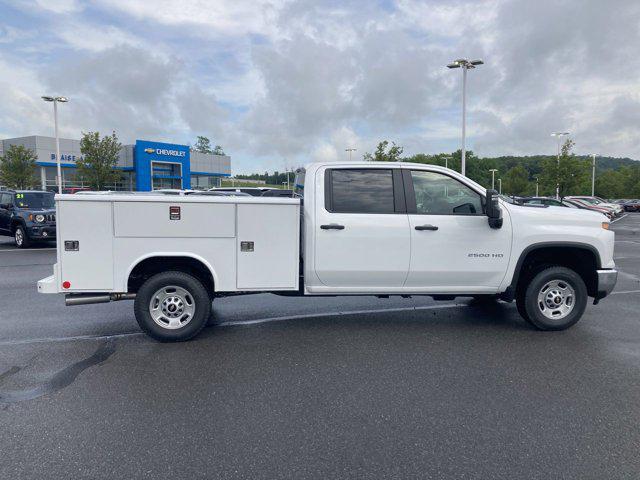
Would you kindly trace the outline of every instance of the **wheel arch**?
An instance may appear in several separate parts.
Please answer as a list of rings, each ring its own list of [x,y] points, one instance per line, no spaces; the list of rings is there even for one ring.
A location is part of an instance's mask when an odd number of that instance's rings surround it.
[[[182,271],[193,275],[200,280],[211,294],[215,291],[215,286],[218,285],[218,277],[215,270],[209,262],[202,257],[193,253],[177,252],[158,252],[141,256],[131,263],[125,275],[127,292],[136,292],[144,280],[150,276],[160,272],[172,270]]]
[[[527,246],[521,253],[516,264],[511,282],[507,290],[508,296],[512,299],[521,281],[525,279],[530,268],[535,268],[536,265],[552,264],[572,268],[581,276],[585,283],[590,296],[595,296],[597,292],[597,269],[601,268],[601,260],[599,252],[593,245],[577,242],[542,242]]]

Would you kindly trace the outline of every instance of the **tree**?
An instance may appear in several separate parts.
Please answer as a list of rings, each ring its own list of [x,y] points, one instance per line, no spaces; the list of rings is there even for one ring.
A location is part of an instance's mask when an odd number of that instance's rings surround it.
[[[223,149],[220,145],[216,145],[212,153],[215,155],[225,155],[225,153]]]
[[[577,195],[585,192],[588,181],[590,171],[589,162],[585,160],[576,158],[572,151],[575,144],[570,138],[562,145],[560,159],[553,157],[547,157],[542,162],[542,173],[540,176],[540,184],[543,189],[543,193],[549,195],[555,194],[557,184],[559,187],[559,194],[561,198],[567,195]]]
[[[204,136],[197,136],[197,140],[195,146],[192,148],[196,151],[203,153],[212,153],[211,144],[210,139]]]
[[[398,146],[393,141],[387,152],[387,147],[389,146],[389,142],[386,140],[379,142],[375,152],[372,154],[368,152],[363,155],[363,159],[367,161],[377,161],[396,162],[401,160],[400,157],[403,152],[403,147]]]
[[[78,174],[92,189],[101,190],[107,185],[115,183],[120,177],[120,173],[115,169],[122,145],[118,141],[115,131],[109,136],[105,136],[101,139],[98,132],[83,133],[80,145],[82,156],[76,163]]]
[[[32,188],[37,183],[36,174],[36,164],[37,156],[34,151],[21,145],[11,145],[0,162],[0,182],[9,188],[22,189]]]
[[[509,169],[503,179],[503,192],[512,195],[516,195],[520,196],[529,194],[531,191],[531,186],[529,180],[529,174],[522,164]]]

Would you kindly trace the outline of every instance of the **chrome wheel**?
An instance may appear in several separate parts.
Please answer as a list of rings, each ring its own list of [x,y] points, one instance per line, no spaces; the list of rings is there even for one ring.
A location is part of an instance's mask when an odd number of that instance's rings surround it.
[[[562,319],[569,315],[575,306],[576,296],[574,288],[567,282],[562,280],[553,280],[546,283],[540,290],[537,297],[538,307],[541,313],[547,318],[555,320]]]
[[[16,245],[19,247],[23,246],[24,240],[24,234],[21,228],[17,228],[14,235]]]
[[[166,286],[156,291],[153,295],[149,304],[149,313],[156,324],[163,328],[172,330],[184,327],[190,322],[195,313],[195,302],[193,297],[186,289],[176,286]]]

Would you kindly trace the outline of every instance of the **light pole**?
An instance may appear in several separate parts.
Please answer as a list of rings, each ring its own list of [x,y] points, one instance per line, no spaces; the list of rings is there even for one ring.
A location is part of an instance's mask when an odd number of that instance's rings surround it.
[[[445,168],[448,168],[448,161],[449,159],[453,159],[454,158],[450,156],[446,156],[444,157],[445,163]]]
[[[499,194],[502,194],[502,182],[501,178],[498,179],[499,187]]]
[[[346,148],[345,151],[347,151],[349,154],[349,160],[351,163],[352,159],[352,152],[357,151],[357,149],[352,147],[348,147],[350,148]]]
[[[495,190],[495,172],[499,171],[496,169],[491,169],[489,170],[492,174],[492,190]]]
[[[567,136],[571,133],[568,132],[552,132],[550,135],[557,138],[557,162],[558,168],[557,177],[556,198],[559,199],[559,179],[560,171],[559,173],[560,163],[560,157],[561,141],[562,137]]]
[[[447,67],[451,69],[458,68],[462,68],[463,76],[462,107],[462,138],[461,161],[461,171],[462,175],[465,175],[466,167],[466,150],[465,146],[466,128],[466,86],[467,70],[476,68],[476,66],[481,65],[485,62],[479,59],[474,60],[462,59],[458,59],[447,65]]]
[[[60,151],[59,140],[58,127],[57,104],[58,102],[63,103],[69,102],[67,98],[63,96],[58,96],[54,97],[50,96],[41,96],[42,99],[48,102],[53,102],[54,108],[54,128],[55,132],[56,152],[57,173],[57,177],[58,193],[61,194],[62,192],[62,181],[61,168]]]
[[[597,154],[593,153],[592,156],[593,160],[592,165],[592,188],[591,197],[595,196],[595,178],[596,162],[596,158]]]
[[[539,188],[538,177],[534,177],[536,181],[536,197],[540,196],[539,195]]]

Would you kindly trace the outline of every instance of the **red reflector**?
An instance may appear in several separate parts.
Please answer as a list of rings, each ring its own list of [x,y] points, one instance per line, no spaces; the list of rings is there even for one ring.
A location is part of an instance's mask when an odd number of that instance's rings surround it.
[[[69,281],[65,281],[62,283],[62,287],[65,289],[69,289],[71,287],[71,283]]]

